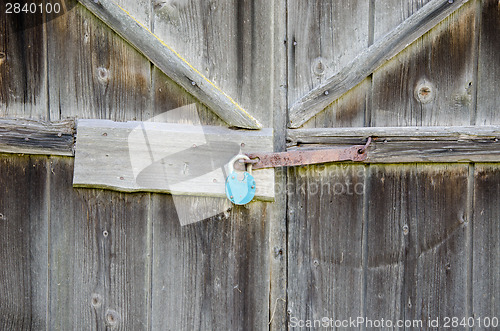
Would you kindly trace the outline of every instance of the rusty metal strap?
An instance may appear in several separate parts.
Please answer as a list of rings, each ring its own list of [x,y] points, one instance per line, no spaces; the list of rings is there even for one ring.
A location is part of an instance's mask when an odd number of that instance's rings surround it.
[[[247,154],[251,160],[243,162],[253,164],[252,168],[257,169],[274,167],[295,166],[324,163],[343,161],[364,161],[367,157],[367,148],[371,141],[371,138],[369,138],[366,145],[356,145],[345,148],[319,149],[317,150],[298,150],[275,153],[257,153]]]

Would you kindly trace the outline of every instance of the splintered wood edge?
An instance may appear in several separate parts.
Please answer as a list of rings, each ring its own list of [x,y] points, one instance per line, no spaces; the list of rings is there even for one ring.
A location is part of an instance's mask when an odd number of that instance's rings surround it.
[[[28,119],[6,119],[0,119],[0,152],[7,153],[12,153],[42,155],[49,155],[70,156],[74,156],[74,142],[75,124],[73,120],[67,120],[55,122],[51,122]]]
[[[298,128],[351,89],[359,84],[369,75],[435,26],[467,2],[469,0],[432,0],[398,26],[368,48],[336,74],[327,79],[324,83],[309,92],[294,103],[289,110],[289,128]]]
[[[222,119],[232,126],[251,129],[262,129],[262,124],[210,80],[194,67],[170,46],[153,33],[117,4],[109,0],[79,0],[79,2],[154,64],[164,73],[216,113]]]

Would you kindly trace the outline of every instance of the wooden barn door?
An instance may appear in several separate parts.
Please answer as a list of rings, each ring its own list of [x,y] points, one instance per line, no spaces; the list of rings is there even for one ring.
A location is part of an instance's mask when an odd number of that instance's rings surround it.
[[[429,328],[428,322],[439,317],[442,328],[447,317],[499,316],[498,294],[499,278],[491,273],[498,270],[498,246],[491,240],[498,240],[499,164],[443,162],[445,163],[334,164],[289,168],[287,174],[287,309],[289,326],[298,326],[309,320],[343,321],[362,317],[373,321],[390,320],[422,321],[424,330]],[[496,1],[470,1],[304,124],[303,128],[425,126],[461,126],[499,124],[497,104],[491,104],[496,97],[486,96],[493,74],[498,81],[498,56],[493,60],[494,49],[498,52],[498,39],[488,25],[498,13]],[[429,1],[312,1],[288,0],[288,103],[290,107],[301,97],[349,64],[355,57],[422,7]],[[379,329],[366,324],[359,324],[360,329]]]

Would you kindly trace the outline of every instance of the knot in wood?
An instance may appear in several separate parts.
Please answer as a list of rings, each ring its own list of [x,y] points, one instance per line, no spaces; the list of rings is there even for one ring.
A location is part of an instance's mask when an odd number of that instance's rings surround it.
[[[430,82],[424,81],[416,85],[416,87],[414,93],[415,99],[421,103],[428,103],[434,100],[436,92],[436,89]]]

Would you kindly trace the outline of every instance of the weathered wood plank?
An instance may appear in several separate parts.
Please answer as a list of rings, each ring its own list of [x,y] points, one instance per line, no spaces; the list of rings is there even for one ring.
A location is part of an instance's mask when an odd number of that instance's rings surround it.
[[[126,194],[102,190],[74,189],[71,184],[73,172],[73,158],[50,158],[50,241],[49,264],[51,268],[50,279],[49,330],[89,329],[147,329],[150,286],[149,280],[150,261],[148,225],[149,194]]]
[[[368,319],[419,320],[423,321],[423,327],[414,326],[418,329],[427,329],[429,319],[442,318],[446,316],[465,316],[466,309],[467,261],[465,237],[466,229],[467,183],[468,167],[464,165],[384,166],[370,166],[368,217],[367,281],[366,314]]]
[[[3,1],[0,6],[0,116],[21,117],[43,119],[47,119],[47,113],[46,56],[45,37],[42,13],[27,13],[23,12],[17,13],[7,13],[7,1]],[[17,2],[11,2],[12,6]]]
[[[444,0],[432,0],[393,30],[364,51],[337,73],[322,84],[310,91],[290,107],[290,127],[295,128],[299,127],[309,119],[337,99],[346,92],[358,84],[383,64],[424,34],[445,18],[469,0],[452,1]]]
[[[73,156],[74,134],[74,121],[49,122],[32,120],[12,119],[0,119],[0,151],[7,153],[40,154]]]
[[[437,125],[470,125],[470,118],[474,110],[473,97],[476,80],[474,76],[475,68],[474,46],[476,35],[475,26],[476,1],[469,1],[462,6],[465,1],[454,1],[452,5],[443,0],[444,7],[453,6],[461,7],[430,31],[410,45],[390,61],[373,73],[373,93],[371,115],[371,126],[414,126]],[[375,30],[382,32],[390,23],[403,18],[416,7],[408,4],[420,4],[420,0],[408,1],[391,0],[375,6]],[[432,1],[412,15],[409,19],[436,2]],[[384,39],[381,35],[374,37]]]
[[[262,127],[259,121],[237,103],[221,89],[194,67],[177,52],[133,17],[125,10],[112,1],[102,0],[97,2],[89,0],[78,0],[117,33],[149,59],[160,69],[198,99],[209,107],[230,125],[253,129],[258,129]]]
[[[47,31],[49,96],[50,120],[64,119],[69,117],[110,119],[119,121],[132,120],[142,120],[150,110],[151,67],[149,61],[135,50],[86,9],[74,0],[67,0],[75,7],[63,15],[54,18],[48,14]],[[136,14],[142,21],[145,14]]]
[[[288,172],[288,281],[288,296],[289,326],[296,327],[297,320],[321,320],[324,316],[341,320],[363,316],[362,308],[363,294],[363,273],[362,258],[364,181],[365,171],[363,165],[352,166],[344,165],[298,167],[290,168]]]
[[[300,98],[312,90],[324,86],[335,73],[341,71],[349,62],[370,45],[370,1],[366,0],[352,2],[330,1],[306,1],[294,0],[288,2],[287,12],[288,18],[288,35],[286,42],[288,49],[288,101],[289,105],[302,102]],[[308,125],[326,127],[363,126],[367,99],[371,88],[370,81],[367,80],[337,101],[333,99],[320,109],[301,121],[300,126],[317,114],[318,114]],[[295,128],[295,118],[294,106],[291,107],[290,118]],[[354,85],[361,82],[366,76]],[[326,107],[325,111],[318,115]]]
[[[481,319],[481,327],[479,327],[478,320],[476,320],[476,327],[481,328],[485,327],[484,322],[486,317],[493,318],[493,317],[500,318],[500,264],[499,260],[500,252],[500,168],[499,164],[477,164],[475,168],[474,178],[474,210],[472,223],[473,229],[473,259],[472,280],[473,288],[472,299],[474,316]]]
[[[152,207],[153,213],[153,282],[152,297],[153,303],[152,330],[174,329],[179,330],[264,330],[268,329],[269,299],[269,275],[268,260],[269,246],[266,228],[267,204],[260,202],[251,202],[251,209],[236,205],[229,211],[195,224],[180,227],[177,217],[179,204],[167,195],[154,195]],[[199,205],[191,206],[218,205],[220,199],[201,197],[195,200]],[[191,197],[183,197],[188,204],[193,201]]]
[[[35,157],[4,155],[0,157],[0,310],[1,314],[0,323],[0,330],[46,330],[47,313],[48,261],[48,216],[46,188],[47,169],[45,157]]]
[[[222,127],[199,126],[151,122],[115,122],[104,120],[79,120],[78,125],[74,183],[74,187],[93,187],[110,188],[127,192],[142,191],[167,192],[179,195],[216,196],[225,197],[225,181],[228,169],[223,169],[231,158],[241,151],[247,153],[258,151],[272,151],[272,129],[265,129],[257,131],[246,131],[232,130]],[[257,183],[256,198],[271,200],[274,196],[274,171],[269,169],[264,171],[255,171],[253,174]]]
[[[481,1],[481,18],[479,48],[478,70],[477,111],[475,122],[477,125],[500,124],[500,95],[498,91],[500,72],[500,57],[497,55],[500,54],[500,11],[498,8],[498,1],[492,0]]]
[[[372,136],[373,140],[368,150],[368,156],[364,163],[393,163],[416,162],[469,162],[500,161],[500,126],[483,126],[481,127],[399,127],[310,129],[300,129],[288,130],[289,149],[305,149],[331,147],[335,145],[343,146],[363,143],[367,138]]]

